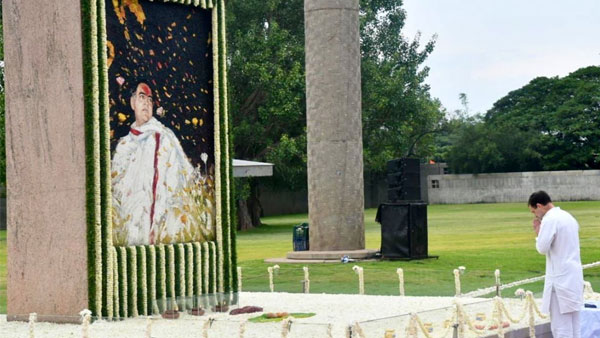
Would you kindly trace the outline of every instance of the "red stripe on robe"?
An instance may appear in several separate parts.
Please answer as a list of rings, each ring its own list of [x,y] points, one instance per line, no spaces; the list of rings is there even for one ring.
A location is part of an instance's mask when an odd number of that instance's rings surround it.
[[[150,227],[151,231],[149,240],[151,245],[153,245],[155,241],[155,230],[153,227],[153,220],[155,208],[156,196],[156,189],[158,181],[159,176],[158,165],[158,153],[160,146],[160,133],[156,132],[155,135],[155,143],[154,166],[154,174],[152,186],[152,202],[150,214]]]

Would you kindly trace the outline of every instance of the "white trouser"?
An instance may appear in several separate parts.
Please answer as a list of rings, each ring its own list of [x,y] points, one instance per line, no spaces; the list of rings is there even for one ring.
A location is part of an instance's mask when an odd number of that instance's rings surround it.
[[[570,312],[561,314],[559,308],[558,299],[554,289],[551,294],[550,306],[551,320],[551,329],[554,338],[580,338],[580,315],[579,311]]]

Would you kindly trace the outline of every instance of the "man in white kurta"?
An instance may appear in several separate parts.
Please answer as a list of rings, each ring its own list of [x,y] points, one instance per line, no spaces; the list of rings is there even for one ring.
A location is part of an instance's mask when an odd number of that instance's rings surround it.
[[[537,235],[536,242],[536,248],[539,253],[546,256],[546,271],[542,305],[542,311],[551,315],[551,323],[552,333],[555,338],[580,337],[580,329],[579,312],[583,305],[583,274],[580,256],[579,237],[579,225],[573,216],[567,212],[553,205],[549,195],[543,191],[538,191],[531,195],[528,203],[530,210],[536,216],[533,222],[533,228]]]
[[[152,91],[147,83],[140,82],[132,95],[130,103],[135,115],[136,121],[131,125],[130,132],[119,140],[113,158],[111,166],[113,205],[113,240],[116,245],[141,245],[180,242],[205,239],[209,229],[200,235],[198,212],[199,208],[196,204],[195,189],[199,189],[196,184],[200,176],[190,163],[174,133],[153,117],[153,108]],[[210,220],[203,219],[204,225],[210,227]]]

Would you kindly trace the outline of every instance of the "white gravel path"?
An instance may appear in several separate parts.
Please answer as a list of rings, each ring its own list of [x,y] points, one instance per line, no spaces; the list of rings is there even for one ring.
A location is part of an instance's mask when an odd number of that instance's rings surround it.
[[[396,329],[398,333],[406,324],[409,312],[418,312],[423,321],[432,323],[434,337],[439,337],[443,330],[443,322],[451,316],[452,311],[443,308],[452,306],[453,297],[415,297],[314,294],[266,293],[243,292],[240,296],[240,306],[253,305],[263,307],[265,312],[313,312],[317,314],[313,317],[293,320],[288,338],[299,337],[327,337],[328,322],[333,324],[332,337],[345,337],[345,327],[356,322],[373,321],[360,324],[367,337],[383,337],[384,329]],[[208,331],[208,337],[239,337],[240,323],[261,313],[231,316],[226,313],[213,313],[198,317],[183,313],[179,320],[167,320],[157,317],[152,320],[152,338],[191,337],[203,337],[203,327],[210,316],[215,319]],[[134,338],[146,338],[147,318],[134,318],[116,322],[97,321],[89,326],[89,338],[117,338],[121,337]],[[61,324],[35,323],[35,338],[56,337],[82,337],[82,329],[81,325]],[[276,323],[246,323],[244,337],[250,338],[282,337],[282,322]],[[3,314],[0,318],[0,337],[21,338],[30,338],[28,322],[8,322]],[[461,298],[462,304],[473,304],[465,306],[466,310],[473,315],[482,312],[490,318],[493,302],[479,298]],[[521,304],[519,300],[508,301],[510,310],[517,317],[521,312]],[[441,309],[433,311],[421,312],[434,309]],[[403,317],[393,317],[405,314]]]

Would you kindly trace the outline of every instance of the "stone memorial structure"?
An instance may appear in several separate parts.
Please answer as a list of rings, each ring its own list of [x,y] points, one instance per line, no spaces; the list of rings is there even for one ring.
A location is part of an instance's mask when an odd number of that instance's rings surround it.
[[[359,0],[305,0],[305,32],[308,160],[308,188],[310,235],[310,252],[303,253],[299,252],[287,254],[289,259],[299,255],[308,258],[339,257],[338,251],[348,252],[365,249],[364,226],[363,163],[362,142],[360,52],[358,8]],[[322,251],[336,251],[334,253],[319,255]]]
[[[81,0],[42,1],[5,0],[3,6],[6,62],[8,245],[7,320],[28,320],[29,313],[36,312],[40,321],[78,322],[81,309],[90,309],[95,317],[114,318],[156,314],[173,308],[181,311],[198,306],[195,300],[204,295],[220,295],[218,301],[229,302],[236,289],[235,228],[232,224],[230,181],[232,176],[229,113],[227,109],[224,0],[145,1]],[[151,136],[153,161],[146,166],[152,191],[136,191],[151,201],[141,221],[129,226],[149,230],[154,235],[141,244],[115,244],[113,231],[117,198],[112,187],[120,174],[111,169],[116,146],[127,135],[134,139],[144,133]],[[165,200],[160,200],[160,182],[169,188],[173,180],[161,178],[174,164],[169,161],[159,168],[161,152],[167,151],[166,136],[170,136],[178,150],[182,165],[189,166],[172,175],[188,186]],[[163,125],[162,135],[139,120],[138,112],[141,101],[148,105],[143,112]],[[178,209],[161,210],[164,214],[175,213],[176,225],[157,217],[161,205],[172,206],[178,197]],[[176,237],[161,236],[172,225],[178,231]],[[192,202],[202,206],[202,212],[190,207]]]

